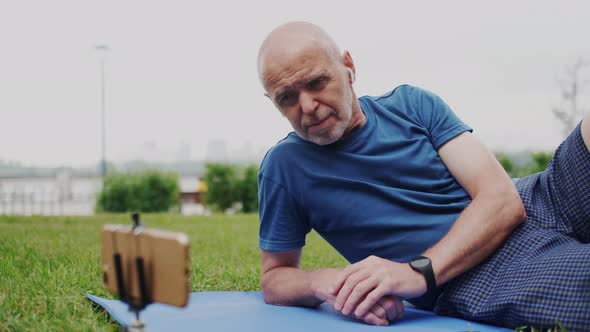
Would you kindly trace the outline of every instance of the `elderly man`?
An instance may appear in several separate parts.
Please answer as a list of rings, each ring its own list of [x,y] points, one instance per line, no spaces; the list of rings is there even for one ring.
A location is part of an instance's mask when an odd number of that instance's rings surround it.
[[[419,88],[403,85],[382,96],[357,98],[354,90],[355,66],[349,51],[342,52],[322,29],[307,22],[286,23],[272,31],[263,42],[258,55],[258,73],[267,96],[295,130],[267,152],[259,171],[260,237],[263,297],[270,304],[313,306],[326,301],[345,315],[351,315],[369,324],[385,325],[403,317],[403,299],[440,313],[514,327],[523,325],[548,326],[559,322],[573,329],[587,329],[590,324],[590,234],[590,122],[588,115],[558,150],[547,171],[517,181],[515,185],[489,151],[439,97]],[[343,269],[301,270],[299,264],[306,233],[315,230],[352,264]]]

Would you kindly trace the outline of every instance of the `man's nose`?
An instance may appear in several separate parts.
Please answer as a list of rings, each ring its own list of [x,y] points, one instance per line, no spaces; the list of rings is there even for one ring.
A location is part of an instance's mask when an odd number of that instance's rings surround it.
[[[304,92],[300,92],[299,97],[299,102],[303,113],[314,113],[319,104],[311,93]]]

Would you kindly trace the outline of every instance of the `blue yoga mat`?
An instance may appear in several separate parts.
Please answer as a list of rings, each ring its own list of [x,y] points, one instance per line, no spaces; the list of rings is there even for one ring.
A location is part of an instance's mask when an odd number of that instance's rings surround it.
[[[439,331],[468,332],[507,331],[511,330],[448,317],[438,316],[431,312],[407,307],[402,320],[385,327],[370,326],[343,316],[326,303],[317,309],[296,307],[284,307],[269,305],[263,302],[260,292],[201,292],[190,294],[188,307],[181,308],[160,304],[151,304],[141,313],[140,317],[149,332],[166,331],[225,331],[230,332],[254,331],[258,332],[323,331],[353,332],[372,331],[411,331],[416,332]],[[133,320],[133,313],[129,311],[127,305],[117,300],[110,300],[87,294],[88,298],[102,307],[121,325],[126,326]]]

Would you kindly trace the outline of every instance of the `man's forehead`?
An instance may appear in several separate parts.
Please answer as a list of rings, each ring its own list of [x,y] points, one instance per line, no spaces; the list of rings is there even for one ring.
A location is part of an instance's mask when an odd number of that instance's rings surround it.
[[[261,77],[266,88],[276,88],[276,85],[280,85],[291,84],[295,81],[301,80],[313,76],[319,75],[327,72],[331,62],[327,54],[320,49],[314,48],[306,48],[297,53],[293,52],[286,52],[270,54],[265,58],[261,66]]]
[[[308,61],[317,61],[321,59],[326,52],[322,45],[316,42],[311,41],[301,42],[302,41],[289,43],[288,39],[268,46],[261,52],[259,62],[261,66],[265,68],[271,66],[288,66],[293,65],[299,62]]]
[[[323,75],[330,75],[330,69],[325,66],[320,65],[316,63],[310,63],[309,65],[305,65],[288,67],[284,67],[281,69],[277,68],[277,71],[268,72],[268,74],[263,77],[263,83],[268,92],[277,92],[284,89],[304,84],[308,81]]]
[[[312,80],[322,76],[330,76],[329,71],[325,68],[317,66],[312,67],[307,67],[300,70],[292,74],[287,73],[278,79],[273,80],[269,80],[268,84],[269,92],[274,93],[279,93],[287,89],[292,88],[296,88],[307,83]]]

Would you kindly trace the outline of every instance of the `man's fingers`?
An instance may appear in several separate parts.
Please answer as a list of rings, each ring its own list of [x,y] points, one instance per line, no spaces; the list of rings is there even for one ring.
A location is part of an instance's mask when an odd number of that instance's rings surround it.
[[[375,279],[369,277],[357,283],[356,284],[350,293],[346,299],[345,297],[345,302],[342,306],[341,312],[346,315],[347,315],[354,311],[360,301],[370,292],[375,288],[378,284]],[[361,314],[355,315],[359,317],[364,315],[372,305],[365,309]],[[373,301],[373,305],[377,302],[378,298]],[[348,280],[343,289],[348,286]],[[340,292],[337,300],[340,300]]]
[[[397,319],[401,319],[400,313],[403,313],[403,304],[399,298],[395,296],[383,296],[377,303],[381,305],[381,307],[385,310],[387,314],[386,319],[391,322]]]
[[[374,313],[370,312],[369,312],[362,317],[363,318],[359,318],[365,322],[365,323],[378,326],[385,326],[389,325],[389,321],[385,319],[377,317]]]
[[[397,319],[399,319],[403,318],[405,307],[401,299],[397,297],[395,297],[396,303],[397,315]]]
[[[355,313],[356,316],[361,316],[368,312],[370,308],[372,308],[380,299],[386,295],[386,290],[383,285],[374,285],[371,288],[363,290],[359,290],[359,294],[362,291],[366,292],[362,295],[366,295],[363,301],[358,304],[354,303],[356,306]],[[355,293],[353,292],[349,298],[349,300],[354,300],[353,296]],[[374,286],[378,286],[377,287],[373,289]]]
[[[338,294],[341,288],[349,277],[353,274],[360,270],[361,268],[358,263],[354,264],[349,265],[341,271],[338,275],[336,279],[328,291],[334,295]]]
[[[378,302],[368,311],[376,316],[381,319],[384,319],[389,321],[388,314],[387,310]]]
[[[349,297],[351,293],[357,286],[361,282],[362,282],[370,276],[370,272],[362,270],[349,276],[346,280],[344,284],[340,289],[337,295],[334,307],[337,310],[342,310]],[[349,312],[346,313],[343,312],[346,316]]]
[[[336,299],[336,297],[330,294],[327,294],[327,295],[324,301],[331,305],[333,307],[334,307]]]

